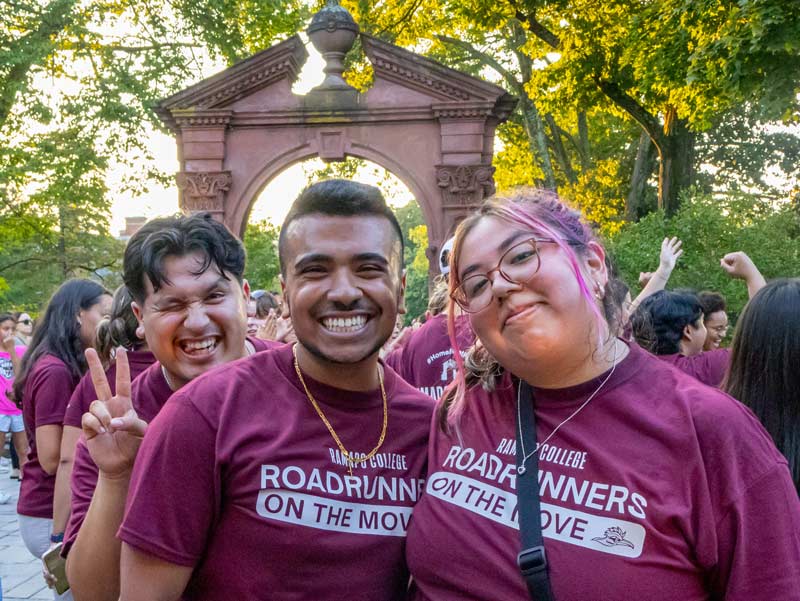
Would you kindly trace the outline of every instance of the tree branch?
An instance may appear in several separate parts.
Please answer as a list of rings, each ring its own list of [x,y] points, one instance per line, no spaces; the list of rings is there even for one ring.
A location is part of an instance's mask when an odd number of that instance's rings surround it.
[[[560,38],[537,19],[535,14],[535,10],[527,14],[523,12],[513,3],[515,6],[515,18],[522,23],[527,24],[530,31],[538,38],[556,50],[560,49],[561,43]]]
[[[617,83],[605,80],[595,74],[592,79],[601,91],[618,106],[628,113],[645,131],[654,143],[658,145],[663,145],[664,135],[662,126],[656,117],[650,113],[632,97],[619,87]]]
[[[509,70],[504,67],[493,57],[479,50],[467,42],[442,35],[437,35],[436,38],[442,42],[459,48],[465,51],[474,58],[493,69],[506,80],[507,84],[515,90],[519,95],[526,94],[522,83]]]
[[[38,257],[29,257],[24,259],[19,260],[0,266],[0,273],[1,273],[13,267],[23,264],[31,262],[47,263],[51,262],[51,259],[44,258]]]

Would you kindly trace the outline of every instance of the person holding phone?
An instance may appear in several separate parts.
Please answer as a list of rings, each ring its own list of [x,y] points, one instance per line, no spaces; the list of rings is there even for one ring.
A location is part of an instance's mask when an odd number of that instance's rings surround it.
[[[94,343],[96,326],[110,312],[111,294],[96,283],[89,280],[75,279],[63,283],[50,299],[41,322],[23,358],[21,369],[14,382],[15,398],[22,399],[23,413],[30,449],[27,460],[22,469],[23,475],[17,509],[21,537],[31,553],[38,558],[63,540],[63,531],[52,531],[55,474],[60,461],[60,450],[64,414],[72,391],[87,368],[83,351]],[[55,598],[72,598],[67,592],[63,597]]]

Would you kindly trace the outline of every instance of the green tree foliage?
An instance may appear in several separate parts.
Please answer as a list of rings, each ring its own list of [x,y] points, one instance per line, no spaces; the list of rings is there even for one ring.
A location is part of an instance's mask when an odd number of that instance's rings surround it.
[[[428,304],[428,261],[425,253],[428,246],[427,230],[420,207],[416,202],[412,201],[394,210],[402,231],[405,243],[404,264],[406,271],[406,305],[407,311],[405,319],[407,325],[411,320],[424,314]]]
[[[721,0],[673,0],[639,3],[634,11],[629,1],[617,0],[601,3],[591,0],[470,0],[466,1],[400,0],[390,6],[357,0],[343,2],[368,32],[417,49],[460,70],[493,78],[521,99],[517,112],[499,134],[505,145],[497,160],[499,186],[531,182],[553,188],[582,205],[591,200],[587,213],[631,220],[649,212],[655,200],[669,212],[677,208],[681,191],[697,183],[700,167],[711,164],[703,180],[733,153],[763,172],[800,148],[797,135],[781,151],[769,137],[768,120],[797,118],[800,63],[800,5],[779,0],[732,3]],[[751,129],[747,145],[731,134],[729,113],[741,111],[743,106],[757,126]],[[729,185],[722,174],[712,184],[717,189]],[[650,178],[658,169],[658,189],[651,191]],[[598,182],[601,190],[598,198],[591,195]],[[618,182],[614,185],[608,177],[615,172]]]
[[[278,240],[280,228],[267,220],[248,224],[245,232],[244,243],[247,257],[245,275],[252,289],[264,289],[272,291],[280,290],[279,276],[280,270],[278,255]]]
[[[729,252],[741,250],[747,253],[767,279],[779,277],[797,277],[800,264],[800,216],[795,207],[743,194],[720,197],[704,194],[686,195],[680,209],[669,219],[663,211],[652,212],[637,223],[626,224],[610,241],[609,249],[625,281],[634,289],[640,272],[654,271],[657,266],[661,242],[665,236],[678,236],[683,242],[684,253],[673,272],[668,287],[718,291],[726,297],[730,312],[735,316],[740,312],[747,300],[747,289],[742,281],[730,279],[720,266],[720,259]]]

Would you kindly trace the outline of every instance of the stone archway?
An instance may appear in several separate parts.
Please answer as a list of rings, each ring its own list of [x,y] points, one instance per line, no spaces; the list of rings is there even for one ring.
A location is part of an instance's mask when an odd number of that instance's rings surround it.
[[[435,275],[438,250],[457,222],[494,191],[492,159],[495,128],[511,113],[517,101],[503,89],[362,33],[361,45],[374,70],[374,85],[362,95],[342,80],[342,59],[357,35],[358,28],[346,10],[331,2],[313,17],[308,34],[325,59],[325,82],[305,96],[294,95],[290,89],[308,55],[300,38],[294,36],[162,101],[156,111],[177,137],[181,171],[176,175],[184,212],[209,211],[239,235],[243,233],[251,207],[266,184],[289,165],[316,155],[326,161],[340,161],[350,156],[367,159],[394,173],[408,186],[420,205],[428,228],[431,273]]]

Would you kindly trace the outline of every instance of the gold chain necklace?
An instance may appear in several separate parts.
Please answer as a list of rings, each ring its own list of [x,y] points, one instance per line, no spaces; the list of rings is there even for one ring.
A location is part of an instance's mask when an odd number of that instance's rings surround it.
[[[307,397],[331,435],[343,456],[347,461],[349,473],[352,477],[353,470],[353,466],[371,459],[378,451],[384,442],[387,430],[388,418],[388,407],[387,400],[382,373],[378,367],[378,374],[383,404],[383,420],[381,433],[377,445],[367,454],[361,457],[353,457],[350,452],[346,449],[331,424],[310,392],[305,382],[300,369],[297,356],[297,345],[295,344],[292,349],[294,361],[294,368]]]

